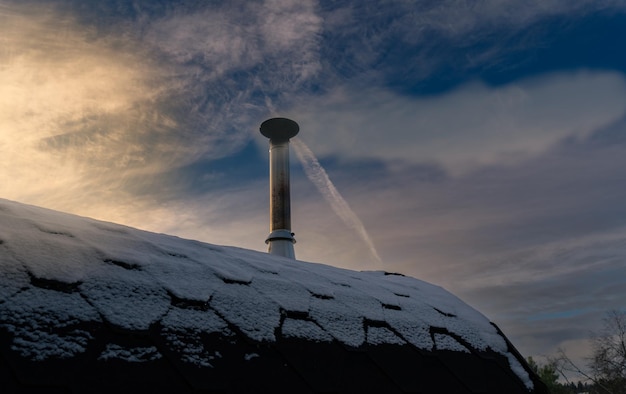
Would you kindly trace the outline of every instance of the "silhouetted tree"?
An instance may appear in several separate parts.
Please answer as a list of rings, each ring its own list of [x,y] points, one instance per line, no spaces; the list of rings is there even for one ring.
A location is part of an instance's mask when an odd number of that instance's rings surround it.
[[[589,366],[597,382],[609,392],[613,394],[626,394],[626,312],[612,310],[608,313],[604,320],[604,326],[602,332],[597,337],[593,339],[593,353]]]
[[[558,373],[567,381],[567,372],[574,372],[592,384],[584,388],[589,388],[589,392],[595,394],[626,394],[626,312],[612,310],[608,312],[603,320],[603,329],[592,340],[592,346],[593,352],[588,364],[590,372],[586,372],[569,358],[563,349],[559,349],[556,356],[549,358],[549,364],[553,365]]]

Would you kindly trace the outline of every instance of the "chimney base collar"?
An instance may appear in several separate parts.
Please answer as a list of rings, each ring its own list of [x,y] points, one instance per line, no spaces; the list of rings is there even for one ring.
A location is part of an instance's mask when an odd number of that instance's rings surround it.
[[[296,242],[295,238],[294,237],[295,234],[293,233],[289,230],[283,229],[278,229],[280,230],[275,230],[270,233],[265,241],[266,244],[268,244],[272,241],[277,240],[288,240],[295,244]]]

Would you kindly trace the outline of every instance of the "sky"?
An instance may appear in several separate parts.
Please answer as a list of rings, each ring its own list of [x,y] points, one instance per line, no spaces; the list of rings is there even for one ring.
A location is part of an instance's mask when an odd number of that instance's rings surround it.
[[[601,328],[601,319],[609,309],[624,309],[626,298],[626,65],[623,38],[626,34],[626,3],[621,0],[482,0],[388,0],[379,2],[307,0],[219,1],[114,0],[91,2],[76,0],[0,0],[0,197],[185,238],[264,251],[269,227],[268,142],[258,131],[261,122],[274,116],[293,118],[301,128],[291,147],[292,224],[297,258],[351,269],[397,271],[444,287],[496,322],[523,355],[540,358],[562,348],[581,365],[590,351],[588,337]]]

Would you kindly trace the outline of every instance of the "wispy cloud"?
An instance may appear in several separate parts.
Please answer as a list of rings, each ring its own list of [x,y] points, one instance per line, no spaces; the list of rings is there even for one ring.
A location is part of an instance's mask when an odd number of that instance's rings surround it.
[[[313,2],[229,3],[191,11],[174,9],[154,19],[146,18],[138,5],[135,23],[121,20],[119,15],[101,15],[120,29],[99,29],[85,24],[85,19],[49,4],[11,2],[2,6],[0,32],[4,45],[0,54],[2,91],[0,98],[0,127],[3,131],[1,167],[13,175],[0,188],[3,196],[76,211],[77,205],[87,195],[119,205],[124,194],[138,191],[137,185],[149,178],[157,183],[165,170],[186,165],[200,158],[206,160],[228,156],[248,141],[265,109],[264,97],[273,96],[283,87],[285,94],[296,89],[319,70],[318,37],[320,21]],[[62,196],[72,189],[72,203]]]
[[[401,36],[404,43],[426,42],[421,34],[430,29],[441,36],[479,30],[498,21],[508,21],[502,25],[520,26],[542,15],[568,13],[599,5],[591,1],[575,7],[561,1],[504,7],[498,2],[483,2],[472,7],[459,2],[428,3],[398,2],[390,18],[379,18],[378,11],[359,4],[344,4],[337,8],[311,1],[228,2],[186,7],[182,5],[163,8],[157,12],[142,2],[126,4],[133,18],[113,13],[119,8],[102,9],[102,22],[88,19],[100,11],[36,2],[4,2],[0,13],[3,48],[0,54],[2,87],[0,125],[8,138],[3,143],[2,167],[13,174],[0,190],[6,197],[42,203],[65,209],[77,206],[63,197],[67,190],[80,202],[88,193],[116,201],[138,177],[157,182],[162,171],[198,160],[227,156],[247,142],[270,103],[280,112],[298,102],[297,116],[311,137],[306,141],[321,155],[339,153],[365,157],[372,153],[370,141],[381,142],[373,154],[388,160],[430,160],[433,149],[442,151],[435,159],[460,168],[467,161],[489,162],[513,151],[536,150],[578,127],[590,129],[614,117],[617,107],[623,103],[623,79],[607,73],[564,76],[547,81],[547,87],[524,85],[493,90],[476,83],[434,100],[403,97],[381,87],[362,88],[353,79],[378,80],[370,66],[383,51],[387,38]],[[574,99],[579,91],[596,92],[592,117],[558,121],[557,110],[541,118],[541,98],[560,91],[568,96],[562,104],[567,113],[580,114],[581,103]],[[378,130],[388,128],[383,115],[393,117],[399,139],[419,144],[416,148],[392,143],[394,138],[382,138]],[[334,134],[337,152],[314,139],[330,124],[338,126]],[[331,45],[337,36],[354,38],[345,42],[348,47]],[[311,86],[322,87],[320,96],[303,93]],[[328,90],[341,79],[348,81],[346,85]],[[351,62],[349,75],[342,65],[346,58]],[[499,115],[488,122],[484,119],[493,112]],[[461,138],[462,143],[446,143],[451,138]],[[42,173],[55,182],[41,182]],[[537,121],[529,123],[519,119],[527,116]],[[608,2],[603,7],[619,7],[618,3]],[[520,128],[529,138],[517,137]],[[433,55],[417,51],[417,57]],[[488,145],[473,141],[488,139]],[[506,18],[518,18],[514,25]],[[361,54],[348,55],[356,48]]]
[[[11,177],[0,186],[3,195],[10,198],[61,195],[81,188],[84,182],[92,185],[92,175],[104,176],[123,170],[160,164],[149,157],[149,150],[159,143],[158,128],[173,128],[177,122],[163,113],[155,102],[161,94],[161,88],[151,83],[158,78],[158,72],[132,54],[117,51],[106,43],[93,40],[88,29],[80,28],[71,17],[60,16],[48,7],[19,7],[2,9],[5,21],[0,28],[6,44],[0,56],[0,80],[3,88],[0,97],[0,126],[3,136],[1,167]],[[154,141],[153,146],[147,146],[143,141]]]
[[[269,0],[261,3],[255,2],[237,1],[214,5],[188,12],[174,12],[149,22],[143,35],[146,42],[162,51],[170,61],[183,65],[193,65],[201,67],[201,74],[195,75],[199,80],[208,81],[226,77],[231,73],[238,71],[249,73],[253,71],[261,77],[270,76],[272,82],[281,82],[279,74],[289,83],[305,81],[319,70],[319,37],[322,20],[316,13],[314,1],[277,1]],[[250,75],[238,75],[245,80],[254,78]],[[247,88],[264,88],[250,84]],[[264,86],[269,90],[277,87]]]
[[[357,233],[369,250],[375,263],[381,268],[382,262],[372,240],[360,219],[339,192],[328,176],[326,172],[310,149],[301,141],[296,139],[292,141],[294,148],[307,176],[317,188],[324,198],[330,205],[333,210],[349,228]]]
[[[510,1],[491,0],[476,2],[461,0],[447,0],[435,2],[423,3],[422,7],[416,6],[415,2],[404,0],[399,0],[405,11],[414,10],[419,7],[419,12],[411,13],[405,13],[406,17],[418,21],[419,25],[446,33],[451,36],[461,37],[471,32],[487,28],[491,31],[499,27],[514,29],[529,25],[543,18],[564,15],[578,16],[581,14],[602,11],[626,9],[624,3],[618,0],[607,0],[603,1],[587,0],[573,2],[565,0],[554,0],[544,1],[540,0],[522,1],[508,0]],[[401,25],[410,26],[407,22]]]
[[[314,97],[290,111],[308,132],[301,137],[321,155],[336,155],[354,158],[375,158],[387,161],[424,162],[441,162],[450,170],[458,172],[481,165],[506,162],[542,152],[558,141],[569,136],[582,137],[621,118],[626,111],[626,78],[620,74],[607,72],[575,72],[549,75],[521,81],[500,87],[491,87],[478,83],[469,84],[451,92],[434,97],[414,97],[398,95],[388,90],[367,87],[339,88],[324,97]],[[332,130],[332,138],[326,137]]]
[[[541,34],[536,34],[542,23],[555,18],[565,21],[570,21],[595,13],[624,13],[626,7],[621,0],[594,1],[586,0],[573,2],[564,0],[501,1],[497,0],[479,1],[451,0],[429,1],[393,0],[385,3],[385,8],[361,2],[341,2],[325,3],[321,8],[329,44],[336,41],[343,45],[327,45],[322,50],[327,57],[332,59],[339,74],[344,78],[389,78],[411,83],[428,78],[442,69],[455,72],[466,69],[498,67],[507,55],[538,46],[544,46],[551,38]]]

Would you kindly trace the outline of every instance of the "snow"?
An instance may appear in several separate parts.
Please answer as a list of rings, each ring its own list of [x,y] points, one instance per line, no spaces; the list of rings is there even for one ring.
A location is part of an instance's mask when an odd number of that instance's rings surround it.
[[[470,350],[468,349],[454,338],[448,335],[436,333],[434,336],[434,340],[436,349],[441,350],[448,350],[452,351],[470,353]]]
[[[36,288],[29,288],[15,294],[9,301],[0,305],[0,325],[7,329],[14,337],[12,348],[24,357],[36,360],[42,360],[49,357],[68,358],[84,352],[90,337],[88,332],[80,329],[81,323],[91,321],[100,321],[98,313],[77,294],[68,294],[60,292],[51,297],[48,290]],[[51,331],[57,331],[60,327],[65,334],[61,336]]]
[[[255,358],[260,357],[258,354],[254,353],[249,353],[251,354],[246,354],[244,357],[245,361],[249,361]]]
[[[282,328],[282,335],[286,338],[301,338],[316,342],[330,342],[334,339],[318,325],[311,321],[287,318],[283,323]]]
[[[132,271],[121,273],[111,271],[118,271],[124,269],[111,267],[107,271],[112,276],[104,277],[99,275],[80,285],[80,291],[93,306],[105,317],[106,321],[117,327],[130,330],[146,330],[169,310],[170,304],[166,291],[155,282],[137,272]]]
[[[105,349],[98,358],[100,360],[108,360],[115,359],[130,362],[145,362],[157,360],[163,357],[155,346],[147,347],[131,347],[127,348],[116,344],[107,344]]]
[[[221,290],[215,293],[210,303],[213,308],[225,319],[237,327],[252,340],[259,341],[275,341],[275,329],[279,326],[280,320],[280,311],[278,305],[271,300],[261,296],[257,291],[248,286],[240,284],[225,284]]]
[[[237,330],[254,342],[274,342],[278,337],[306,339],[315,342],[337,342],[348,347],[389,344],[398,345],[409,343],[426,351],[440,350],[466,352],[490,349],[508,358],[511,369],[531,388],[532,383],[527,373],[509,349],[506,341],[488,319],[442,288],[410,277],[382,272],[358,272],[317,264],[290,260],[244,249],[217,246],[56,212],[0,199],[0,327],[12,334],[14,350],[24,357],[37,360],[73,357],[85,351],[92,338],[81,326],[89,322],[104,322],[118,330],[145,331],[156,325],[162,328],[163,339],[183,356],[184,361],[202,366],[211,366],[211,361],[221,357],[217,351],[205,348],[199,337],[215,332],[228,336]],[[162,356],[156,348],[129,348],[110,343],[99,357],[136,362],[155,360]],[[51,331],[52,326],[64,328],[62,336]]]
[[[407,343],[399,337],[390,330],[384,327],[369,327],[367,331],[367,342],[372,345],[392,344],[397,345],[402,345]]]
[[[318,298],[314,297],[311,301],[310,315],[323,329],[340,342],[353,347],[358,347],[365,341],[365,336],[363,316],[360,315],[356,309],[337,302],[333,299]]]
[[[507,353],[506,355],[508,359],[511,368],[514,373],[523,381],[525,385],[528,390],[532,390],[534,386],[532,381],[528,373],[521,364],[511,353]]]
[[[184,309],[173,307],[161,321],[161,323],[164,327],[163,334],[169,348],[182,355],[182,361],[205,367],[212,367],[211,361],[222,356],[219,353],[211,349],[207,349],[201,341],[202,334],[221,333],[226,336],[231,335],[227,322],[221,319],[217,314],[210,310],[188,309]]]

